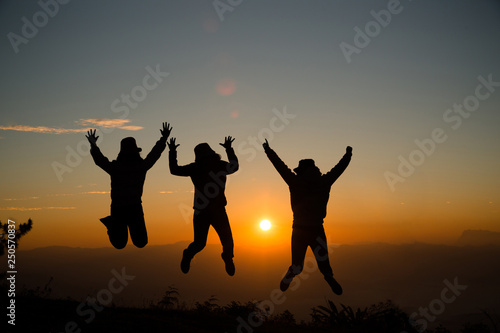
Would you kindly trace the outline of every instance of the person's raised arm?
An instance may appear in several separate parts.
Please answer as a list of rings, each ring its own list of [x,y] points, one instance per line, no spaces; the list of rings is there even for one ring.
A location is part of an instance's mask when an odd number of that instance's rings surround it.
[[[166,147],[166,143],[169,136],[173,128],[171,127],[169,123],[165,122],[162,125],[162,129],[160,129],[161,137],[157,142],[145,159],[145,164],[147,169],[150,169],[156,162],[160,157],[162,153]]]
[[[108,173],[110,173],[111,163],[102,153],[97,145],[97,140],[100,136],[96,136],[96,130],[94,129],[95,130],[90,129],[87,133],[86,138],[87,138],[89,142],[91,147],[90,152],[96,165],[98,166]]]
[[[285,181],[288,185],[294,179],[295,175],[288,167],[279,157],[274,150],[270,148],[270,147],[268,142],[266,138],[264,144],[263,142],[263,147],[266,154],[269,159],[275,168],[281,176]]]
[[[330,184],[333,184],[340,175],[342,174],[349,164],[351,159],[352,153],[352,147],[348,146],[346,148],[346,152],[339,162],[325,175],[327,178]]]
[[[190,165],[183,166],[179,166],[177,160],[177,150],[176,150],[179,145],[180,144],[176,144],[176,139],[172,137],[168,143],[169,151],[169,165],[170,171],[172,175],[183,176],[190,176],[191,174],[191,169]]]
[[[239,163],[234,151],[232,147],[232,143],[235,139],[230,136],[226,137],[225,138],[224,143],[220,143],[220,145],[224,147],[228,158],[229,164],[227,168],[227,174],[231,174],[235,172],[239,169]]]

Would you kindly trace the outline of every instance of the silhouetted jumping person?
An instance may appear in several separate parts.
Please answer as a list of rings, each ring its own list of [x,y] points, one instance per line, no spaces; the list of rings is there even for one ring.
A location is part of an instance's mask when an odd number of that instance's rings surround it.
[[[280,290],[286,291],[295,276],[302,272],[307,247],[310,246],[316,259],[318,267],[334,293],[338,295],[342,295],[342,286],[334,279],[329,260],[327,243],[322,220],[326,217],[326,210],[331,186],[347,167],[351,159],[352,153],[352,148],[348,146],[345,154],[336,166],[323,176],[312,159],[304,159],[300,161],[298,166],[293,173],[270,147],[267,138],[263,146],[269,159],[289,187],[293,214],[293,226],[291,246],[292,250],[292,263],[280,284]]]
[[[221,256],[224,261],[226,272],[232,277],[236,271],[233,261],[233,238],[225,207],[227,203],[225,193],[226,176],[237,171],[239,167],[237,158],[231,145],[234,140],[230,135],[220,145],[225,148],[229,162],[222,161],[220,156],[206,143],[200,143],[194,148],[195,162],[182,166],[178,166],[176,149],[179,145],[175,143],[175,138],[171,138],[169,144],[169,165],[171,174],[179,176],[190,176],[195,187],[194,200],[194,214],[193,218],[194,240],[183,252],[183,257],[181,263],[181,269],[184,274],[189,272],[191,259],[205,247],[210,225],[214,228],[220,239],[223,249]]]
[[[145,159],[140,156],[141,148],[138,148],[135,139],[131,137],[124,138],[121,142],[120,149],[117,159],[111,162],[103,155],[97,145],[96,130],[87,132],[86,136],[91,145],[91,154],[96,164],[111,176],[111,215],[100,220],[107,227],[109,239],[112,245],[118,249],[124,248],[128,241],[128,230],[130,230],[130,236],[134,245],[141,248],[147,244],[148,240],[141,199],[143,191],[143,187],[147,171],[151,168],[160,157],[166,146],[166,142],[172,129],[168,123],[163,123],[163,127],[160,131],[162,135]]]

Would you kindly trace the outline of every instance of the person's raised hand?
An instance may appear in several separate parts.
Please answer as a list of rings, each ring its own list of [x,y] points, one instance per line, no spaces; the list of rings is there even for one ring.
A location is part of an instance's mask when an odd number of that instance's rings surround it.
[[[352,147],[351,146],[347,146],[346,148],[346,152],[349,153],[353,154],[352,153]]]
[[[91,128],[87,133],[86,137],[91,145],[96,146],[97,144],[97,140],[99,137],[100,136],[96,136],[96,129],[93,130],[93,132]]]
[[[230,136],[226,137],[225,136],[225,140],[224,143],[220,143],[220,145],[227,149],[230,148],[231,148],[232,142],[234,142],[235,139]]]
[[[163,128],[159,130],[161,131],[162,137],[167,138],[168,138],[173,128],[172,128],[168,122],[164,122],[163,124]]]
[[[170,150],[175,151],[176,149],[179,145],[180,144],[176,144],[176,138],[171,138],[169,142],[168,141],[168,146]]]
[[[266,149],[270,148],[269,145],[268,141],[266,138],[265,141],[263,144],[263,148]]]

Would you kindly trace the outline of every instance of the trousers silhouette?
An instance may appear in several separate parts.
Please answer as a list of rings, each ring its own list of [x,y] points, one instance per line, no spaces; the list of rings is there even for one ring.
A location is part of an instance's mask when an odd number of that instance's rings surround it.
[[[303,228],[297,227],[293,229],[292,234],[291,246],[292,250],[292,263],[289,269],[292,277],[301,273],[303,269],[306,252],[308,247],[311,247],[320,271],[325,277],[333,276],[333,272],[329,261],[329,257],[326,237],[323,226],[313,228]]]
[[[193,257],[205,247],[210,226],[214,228],[218,235],[223,248],[222,257],[226,259],[230,259],[233,258],[233,252],[234,246],[231,229],[226,211],[224,207],[220,207],[216,208],[212,208],[203,210],[195,210],[193,220],[194,240],[186,250],[186,255]]]
[[[140,248],[144,247],[148,242],[147,231],[143,211],[142,204],[129,205],[121,205],[111,203],[111,211],[112,221],[108,228],[108,234],[110,242],[115,248],[120,249],[124,248],[128,241],[128,232],[130,232],[131,239],[134,245]]]

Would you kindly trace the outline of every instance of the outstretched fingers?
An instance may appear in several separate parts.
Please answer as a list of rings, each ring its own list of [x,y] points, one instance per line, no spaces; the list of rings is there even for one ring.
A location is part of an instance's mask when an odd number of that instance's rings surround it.
[[[225,137],[224,143],[218,143],[225,148],[231,148],[231,145],[235,140],[236,139],[231,136],[226,136],[228,137]]]
[[[168,141],[168,146],[170,150],[175,150],[179,145],[180,144],[176,144],[176,138],[171,138],[169,142]]]
[[[87,138],[91,144],[96,144],[96,142],[99,137],[100,136],[96,136],[96,130],[95,128],[92,132],[92,129],[91,129],[87,131],[86,139]]]
[[[168,122],[163,122],[162,125],[163,128],[160,131],[162,135],[163,136],[168,138],[173,128],[172,128]]]

